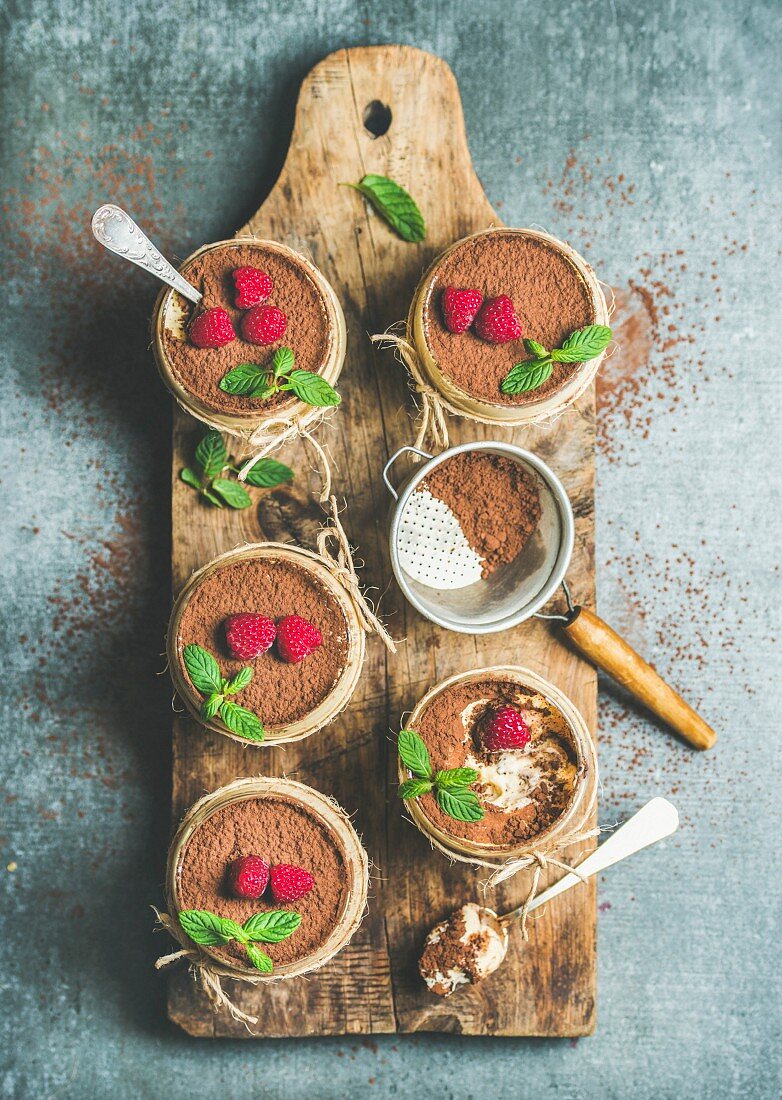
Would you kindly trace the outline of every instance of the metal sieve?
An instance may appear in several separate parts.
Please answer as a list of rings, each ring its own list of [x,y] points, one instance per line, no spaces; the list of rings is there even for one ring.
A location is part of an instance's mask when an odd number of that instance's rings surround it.
[[[404,595],[424,616],[446,629],[473,634],[491,633],[512,627],[530,617],[549,600],[564,578],[574,545],[574,520],[569,500],[561,483],[549,467],[532,453],[507,443],[478,441],[450,448],[435,457],[410,446],[403,447],[392,456],[382,472],[385,483],[395,500],[390,527],[390,551],[393,570]],[[435,468],[456,454],[475,451],[503,456],[521,465],[534,480],[540,495],[541,515],[537,528],[515,559],[482,579],[482,560],[469,544],[455,515],[445,504],[424,489],[422,484]],[[397,491],[388,475],[398,458],[409,451],[426,460]]]
[[[717,738],[714,731],[637,652],[592,611],[573,604],[564,579],[574,547],[574,517],[568,497],[558,477],[536,455],[508,443],[479,441],[449,448],[435,457],[409,445],[401,448],[388,460],[383,471],[384,482],[396,503],[392,505],[389,542],[392,568],[403,594],[422,615],[445,629],[468,634],[487,634],[511,628],[534,615],[559,622],[567,639],[584,656],[611,675],[647,707],[697,748],[710,748]],[[482,579],[480,557],[471,548],[454,513],[421,485],[432,471],[455,454],[477,451],[504,456],[521,465],[534,478],[540,494],[541,514],[538,526],[516,558]],[[398,457],[409,452],[425,460],[397,490],[388,476]],[[544,614],[539,611],[562,584],[569,609],[566,614]]]

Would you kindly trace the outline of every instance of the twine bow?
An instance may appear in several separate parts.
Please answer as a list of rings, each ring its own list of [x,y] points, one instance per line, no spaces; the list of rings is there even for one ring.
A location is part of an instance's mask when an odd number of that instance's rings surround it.
[[[446,449],[449,444],[449,437],[445,409],[449,407],[440,393],[429,384],[424,378],[416,349],[407,339],[389,330],[385,333],[373,335],[370,339],[372,343],[394,348],[396,356],[407,368],[415,384],[414,389],[420,396],[420,405],[421,413],[418,431],[414,446],[421,449],[429,437],[435,448]]]
[[[258,449],[242,466],[238,476],[240,481],[245,481],[249,472],[261,460],[290,440],[302,438],[313,448],[318,462],[322,485],[319,499],[320,503],[326,503],[331,493],[332,480],[331,467],[326,450],[315,438],[300,419],[277,418],[266,421],[254,430],[248,441],[248,446]],[[320,416],[318,423],[324,418]]]
[[[233,1019],[244,1024],[249,1032],[250,1026],[258,1023],[258,1018],[242,1011],[228,996],[222,987],[221,974],[216,968],[213,960],[186,936],[179,923],[167,914],[154,909],[159,924],[181,945],[181,949],[158,958],[155,963],[155,969],[162,969],[184,959],[188,959],[190,971],[216,1011],[221,1008],[227,1009]],[[244,979],[252,982],[251,978]]]
[[[396,644],[374,611],[361,589],[348,539],[340,520],[336,499],[332,494],[328,499],[328,508],[324,507],[329,515],[330,523],[321,527],[317,537],[317,549],[335,577],[347,591],[366,630],[377,634],[391,653],[396,653],[397,649]],[[336,551],[332,550],[332,543],[336,544]],[[323,495],[320,502],[324,502]]]

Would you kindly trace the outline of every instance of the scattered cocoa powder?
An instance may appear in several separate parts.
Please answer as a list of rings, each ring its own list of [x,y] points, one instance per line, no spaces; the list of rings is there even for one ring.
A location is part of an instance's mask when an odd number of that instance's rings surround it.
[[[332,691],[345,667],[348,647],[348,629],[346,617],[337,600],[311,572],[293,562],[265,558],[231,562],[210,573],[192,593],[182,613],[177,640],[177,650],[185,677],[182,652],[186,644],[196,643],[215,655],[225,676],[234,676],[245,663],[231,657],[226,644],[224,625],[226,618],[233,614],[249,612],[262,614],[275,619],[294,614],[307,618],[320,630],[323,644],[300,663],[287,664],[277,657],[274,648],[250,662],[254,670],[253,680],[236,698],[238,703],[256,713],[267,727],[283,727],[309,714]]]
[[[278,943],[260,945],[277,966],[293,962],[311,955],[324,943],[340,919],[349,891],[344,850],[339,839],[330,827],[305,806],[288,797],[272,796],[237,801],[218,809],[196,828],[182,854],[177,874],[177,891],[180,910],[203,909],[243,924],[254,913],[282,907],[302,914],[302,923],[292,936]],[[226,874],[230,861],[246,855],[259,855],[271,864],[292,864],[302,867],[314,876],[314,888],[299,901],[278,906],[268,894],[259,900],[234,898],[227,887]],[[233,942],[214,951],[227,959],[247,964],[246,953],[241,945]]]
[[[565,717],[537,693],[514,682],[488,678],[484,680],[452,684],[434,696],[416,723],[415,729],[427,745],[434,771],[465,766],[468,754],[482,763],[490,762],[495,754],[483,754],[480,745],[480,731],[487,717],[500,706],[509,705],[519,710],[530,728],[531,742],[523,752],[532,754],[543,741],[555,741],[572,763],[576,763],[570,731]],[[482,820],[472,823],[458,821],[443,813],[432,794],[426,794],[418,801],[422,811],[443,832],[478,843],[499,847],[512,847],[530,839],[549,828],[567,808],[573,795],[573,784],[559,781],[556,772],[547,770],[546,756],[541,754],[539,762],[542,776],[539,786],[530,792],[531,804],[507,811],[491,804],[489,792],[478,791],[485,812]],[[471,706],[465,720],[462,714]]]
[[[550,245],[502,229],[465,240],[446,256],[433,274],[424,304],[423,319],[429,349],[440,370],[462,390],[479,399],[506,406],[525,405],[556,392],[568,382],[577,366],[573,364],[555,364],[551,377],[537,390],[513,396],[501,393],[500,384],[515,364],[530,358],[521,340],[495,345],[481,340],[472,333],[452,334],[443,325],[440,298],[448,286],[478,289],[485,297],[510,296],[521,323],[523,337],[536,339],[548,349],[560,346],[570,333],[596,321],[588,289],[580,273],[566,257]]]
[[[326,303],[320,290],[303,265],[290,257],[261,245],[234,245],[215,248],[204,253],[182,269],[183,275],[203,293],[201,306],[191,308],[188,319],[200,308],[222,307],[230,314],[238,339],[223,347],[200,349],[187,340],[183,341],[167,330],[163,333],[164,347],[173,372],[179,382],[209,408],[217,412],[240,413],[276,412],[291,401],[290,396],[279,394],[265,400],[228,394],[217,385],[226,373],[241,363],[270,363],[276,347],[285,346],[294,350],[296,368],[318,373],[325,366],[331,346],[332,334]],[[275,285],[267,303],[281,308],[287,317],[287,329],[282,339],[267,348],[251,344],[241,339],[240,322],[244,312],[234,307],[235,290],[232,275],[234,268],[253,265],[267,272]]]
[[[539,491],[535,476],[517,462],[505,456],[479,451],[457,453],[436,467],[421,484],[417,491],[425,489],[448,506],[456,517],[471,547],[484,561],[482,572],[486,578],[499,567],[514,560],[524,547],[538,525],[541,514]]]

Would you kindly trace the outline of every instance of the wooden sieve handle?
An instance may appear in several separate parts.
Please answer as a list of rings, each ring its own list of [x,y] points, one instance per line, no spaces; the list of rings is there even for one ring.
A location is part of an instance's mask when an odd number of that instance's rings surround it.
[[[576,607],[563,630],[574,646],[588,659],[608,673],[637,699],[697,749],[704,750],[713,746],[716,740],[716,732],[660,676],[632,647],[594,613],[582,607]]]

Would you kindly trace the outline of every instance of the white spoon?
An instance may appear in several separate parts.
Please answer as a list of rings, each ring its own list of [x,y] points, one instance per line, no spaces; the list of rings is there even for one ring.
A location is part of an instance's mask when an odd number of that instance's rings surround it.
[[[144,269],[175,289],[194,304],[198,304],[203,295],[179,273],[160,253],[125,211],[113,204],[105,204],[94,213],[91,225],[94,238],[107,249]]]
[[[463,944],[465,960],[470,966],[460,966],[451,951],[447,959],[444,955],[440,965],[421,967],[422,976],[432,991],[446,997],[458,987],[485,978],[500,966],[508,951],[508,928],[522,915],[523,905],[501,916],[491,909],[471,902],[434,927],[427,938],[427,947],[445,940],[449,924],[458,916],[465,922],[465,929],[460,938],[450,937],[450,948]],[[655,797],[618,829],[578,866],[579,875],[570,873],[536,896],[529,907],[530,912],[589,877],[675,832],[679,822],[677,809],[665,798]]]

